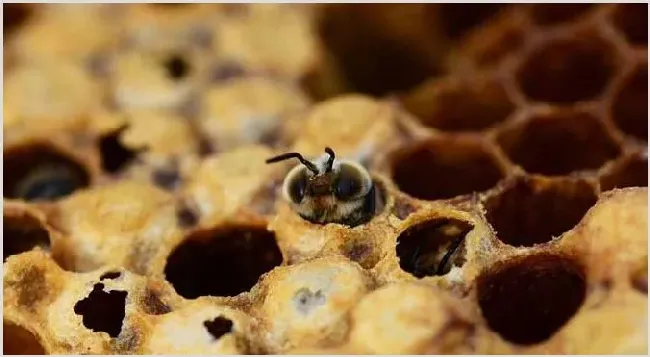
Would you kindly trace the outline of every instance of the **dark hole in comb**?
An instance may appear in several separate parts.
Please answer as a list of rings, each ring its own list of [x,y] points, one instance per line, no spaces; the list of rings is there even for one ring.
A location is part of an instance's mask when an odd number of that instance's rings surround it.
[[[122,144],[119,139],[122,132],[129,127],[125,125],[117,130],[101,136],[99,142],[99,146],[101,158],[102,169],[109,174],[114,174],[121,171],[135,160],[139,151],[130,149]]]
[[[6,261],[7,257],[29,251],[36,247],[40,247],[47,251],[50,246],[50,236],[48,232],[37,219],[27,214],[19,215],[7,215],[6,209],[3,218],[3,261]]]
[[[59,151],[49,144],[41,143],[34,143],[4,150],[3,164],[4,168],[3,196],[7,198],[22,199],[26,201],[49,201],[64,197],[81,188],[89,185],[90,177],[85,168],[67,155]]]
[[[427,200],[449,199],[460,196],[485,191],[495,186],[502,177],[504,173],[495,156],[489,151],[487,147],[473,140],[467,140],[459,138],[450,137],[446,138],[431,139],[411,144],[399,150],[392,160],[392,175],[395,182],[401,190],[415,198]]]
[[[203,321],[204,326],[211,335],[217,340],[224,335],[228,333],[232,332],[233,325],[232,321],[222,316],[219,316],[212,320]]]
[[[256,284],[260,276],[282,263],[282,255],[277,245],[274,234],[262,227],[236,225],[192,232],[168,257],[164,272],[167,279],[174,287],[179,295],[189,299],[193,299],[202,296],[234,296],[246,291]]]
[[[453,266],[461,266],[465,260],[465,250],[464,243],[465,237],[474,227],[470,224],[460,220],[449,218],[440,218],[417,224],[407,229],[398,236],[396,251],[401,269],[419,278],[447,274]]]
[[[95,332],[106,332],[113,338],[117,337],[120,333],[125,315],[125,308],[127,293],[126,291],[119,291],[115,290],[107,292],[103,292],[104,286],[101,282],[93,285],[93,289],[89,295],[75,304],[74,309],[75,314],[82,316],[82,320],[85,327]]]
[[[490,328],[506,340],[512,343],[523,345],[535,344],[545,341],[569,321],[583,303],[586,295],[586,281],[581,267],[567,257],[544,254],[524,257],[511,262],[503,263],[479,276],[477,283],[478,301],[482,314]]]
[[[179,55],[173,55],[165,60],[164,65],[166,69],[167,73],[169,77],[176,80],[181,79],[189,75],[190,71],[190,65],[185,58]]]
[[[100,276],[100,281],[106,279],[116,279],[120,277],[122,273],[118,272],[107,272]]]

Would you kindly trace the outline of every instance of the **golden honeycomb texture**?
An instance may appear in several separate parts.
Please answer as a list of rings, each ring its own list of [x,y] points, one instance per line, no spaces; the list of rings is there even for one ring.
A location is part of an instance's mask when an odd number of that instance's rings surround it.
[[[327,4],[184,4],[4,4],[3,193],[3,351],[7,354],[647,354],[648,118],[648,4]],[[370,221],[356,226],[312,223],[300,217],[282,197],[281,186],[293,163],[265,164],[266,159],[292,150],[314,159],[327,147],[367,168],[376,189],[376,208]]]

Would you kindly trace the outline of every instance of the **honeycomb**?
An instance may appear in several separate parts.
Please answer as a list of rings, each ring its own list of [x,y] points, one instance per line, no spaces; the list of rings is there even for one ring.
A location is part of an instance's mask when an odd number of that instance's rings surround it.
[[[537,4],[533,5],[381,4],[350,5],[182,4],[5,5],[3,144],[3,351],[14,354],[647,354],[648,190],[647,4]],[[298,216],[280,192],[291,163],[266,165],[267,158],[293,150],[311,158],[320,156],[330,146],[337,156],[362,163],[374,183],[377,204],[370,221],[356,226],[312,223]]]

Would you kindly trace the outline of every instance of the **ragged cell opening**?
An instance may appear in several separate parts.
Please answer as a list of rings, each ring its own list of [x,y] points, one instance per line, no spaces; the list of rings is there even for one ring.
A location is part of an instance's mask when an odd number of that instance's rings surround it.
[[[113,174],[117,173],[134,161],[138,152],[123,145],[120,141],[120,136],[125,129],[126,131],[127,127],[126,125],[116,130],[101,136],[99,142],[102,169],[109,174]]]
[[[500,264],[483,273],[477,280],[478,303],[484,318],[490,328],[511,343],[525,345],[540,343],[548,339],[572,318],[584,301],[586,293],[586,282],[582,267],[568,257],[544,254],[524,257],[516,260]]]
[[[577,171],[597,169],[608,161],[616,158],[620,151],[617,143],[610,134],[605,126],[595,117],[588,113],[570,109],[558,109],[551,113],[535,115],[519,125],[508,128],[497,134],[497,142],[512,161],[524,168],[527,172],[548,175],[565,175]]]
[[[585,13],[593,7],[593,4],[582,4],[576,3],[572,4],[568,3],[562,4],[537,4],[531,5],[530,12],[531,18],[537,25],[556,25],[566,23],[574,20]]]
[[[26,329],[11,322],[3,320],[3,354],[10,355],[43,355],[47,354],[38,337],[34,334]]]
[[[507,244],[514,246],[530,246],[547,242],[576,226],[589,209],[597,202],[597,196],[593,187],[585,181],[569,179],[563,179],[551,182],[542,180],[522,177],[508,183],[502,192],[491,197],[485,201],[486,215],[489,222],[496,232],[498,239]]]
[[[617,126],[625,133],[639,139],[648,141],[648,63],[646,59],[642,65],[638,65],[625,79],[622,86],[618,91],[614,98],[611,111],[612,117]]]
[[[3,216],[3,261],[6,261],[7,257],[29,251],[37,247],[49,252],[50,244],[50,236],[48,231],[43,226],[40,221],[26,212],[21,212],[17,214],[11,214],[5,209]]]
[[[392,177],[400,190],[416,198],[426,200],[448,199],[458,196],[487,190],[496,185],[504,174],[497,160],[482,143],[471,139],[451,138],[433,139],[410,145],[395,153],[392,159]]]
[[[189,235],[172,253],[168,258],[165,273],[167,279],[174,287],[177,293],[186,298],[192,299],[202,296],[234,296],[247,291],[255,285],[261,275],[281,264],[282,260],[282,255],[277,245],[274,234],[262,227],[248,226],[235,226],[219,227],[214,229],[197,231]]]
[[[27,201],[48,201],[64,197],[81,188],[88,186],[90,182],[90,175],[82,165],[67,154],[61,152],[53,146],[45,143],[33,143],[14,147],[4,150],[3,164],[4,168],[3,197],[8,198],[21,199]]]
[[[231,320],[226,318],[222,316],[219,316],[212,320],[207,320],[203,322],[204,326],[208,332],[212,335],[215,340],[217,340],[226,334],[232,332],[233,324]]]
[[[616,51],[603,40],[594,35],[579,34],[567,39],[553,40],[528,54],[527,58],[517,72],[517,80],[522,90],[527,97],[534,101],[558,103],[570,103],[594,99],[602,93],[615,71],[615,59],[613,55]]]
[[[464,79],[455,83],[449,83],[442,86],[425,88],[431,90],[422,93],[418,96],[405,101],[406,109],[413,113],[423,125],[446,131],[479,131],[493,126],[506,119],[514,109],[514,105],[503,87],[497,80],[476,78],[471,80]]]
[[[619,160],[602,176],[600,181],[601,185],[601,191],[607,191],[615,188],[636,187],[648,187],[648,159],[646,153],[637,153],[625,157]]]
[[[447,274],[453,266],[459,267],[464,264],[466,251],[465,246],[465,236],[473,229],[473,225],[467,222],[451,218],[438,218],[415,225],[402,232],[398,238],[396,252],[399,259],[400,268],[418,278],[422,278],[426,276],[438,276]]]
[[[629,4],[617,4],[617,7],[613,13],[612,21],[618,29],[626,38],[629,43],[633,45],[647,46],[648,38],[648,4],[637,3],[635,4],[627,3]]]
[[[85,327],[95,332],[105,332],[114,338],[120,334],[125,314],[125,308],[127,293],[126,291],[112,290],[108,292],[104,292],[104,284],[98,283],[93,286],[93,289],[87,297],[77,302],[74,307],[75,314],[82,316],[82,320]]]

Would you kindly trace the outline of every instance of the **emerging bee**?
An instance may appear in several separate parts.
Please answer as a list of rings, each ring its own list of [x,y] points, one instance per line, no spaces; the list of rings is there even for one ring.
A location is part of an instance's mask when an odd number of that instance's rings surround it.
[[[282,190],[284,198],[288,201],[301,217],[313,223],[325,224],[330,223],[337,223],[351,226],[355,226],[369,221],[374,214],[376,205],[375,188],[372,180],[366,169],[356,162],[345,160],[335,160],[335,154],[331,148],[327,147],[324,155],[312,161],[305,160],[300,153],[286,153],[266,160],[267,163],[273,163],[297,157],[301,164],[293,168],[288,174],[284,181]]]

